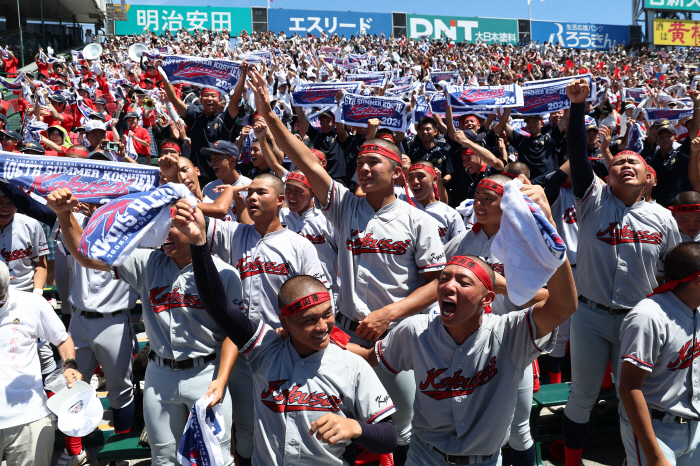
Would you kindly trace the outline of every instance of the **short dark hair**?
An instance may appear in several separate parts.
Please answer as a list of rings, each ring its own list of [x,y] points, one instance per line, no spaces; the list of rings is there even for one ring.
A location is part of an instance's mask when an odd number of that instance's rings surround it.
[[[680,280],[692,275],[700,270],[700,243],[696,242],[685,242],[677,245],[666,254],[665,261],[666,278],[673,280]],[[681,283],[676,286],[680,287],[687,284]]]
[[[694,191],[686,191],[677,195],[674,201],[673,205],[675,206],[700,204],[700,192]]]
[[[529,167],[525,164],[521,162],[512,162],[507,164],[504,171],[516,176],[521,175],[525,175],[529,180],[530,176],[530,171]]]
[[[261,179],[269,182],[273,187],[277,195],[284,195],[284,185],[279,177],[273,174],[269,173],[262,173],[257,175],[254,179]]]
[[[287,280],[280,288],[278,295],[278,304],[280,309],[312,293],[327,291],[325,287],[321,281],[314,277],[309,275],[297,275]]]
[[[366,141],[363,145],[372,144],[379,145],[391,150],[393,152],[402,160],[402,153],[398,146],[394,143],[389,140],[376,137]],[[389,159],[393,167],[391,168],[400,167],[402,164],[393,160]]]
[[[415,129],[420,129],[423,125],[427,124],[431,124],[435,130],[436,128],[437,130],[437,125],[434,119],[430,117],[426,116],[425,116],[420,119],[418,124]]]

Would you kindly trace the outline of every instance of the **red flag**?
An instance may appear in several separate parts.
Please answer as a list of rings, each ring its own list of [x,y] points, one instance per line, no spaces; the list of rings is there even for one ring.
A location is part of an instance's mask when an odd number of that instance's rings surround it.
[[[495,65],[492,65],[491,70],[493,72],[495,72],[499,70],[499,67]]]
[[[566,65],[567,69],[572,68],[574,67],[574,63],[570,60],[566,60]]]
[[[620,68],[615,68],[614,73],[615,78],[618,79],[620,78]]]
[[[510,56],[506,56],[504,59],[505,67],[508,67],[510,59]]]
[[[579,69],[579,73],[582,74],[584,74],[586,71],[586,69],[582,67],[582,68]]]
[[[666,75],[665,74],[661,74],[659,77],[659,79],[661,82],[665,82],[666,78]]]
[[[527,64],[528,73],[531,73],[532,71],[532,64],[530,63]]]
[[[630,66],[631,65],[627,64],[623,67],[623,70],[626,74],[628,70],[629,70]]]
[[[604,65],[604,63],[603,62],[599,62],[596,66],[596,69],[603,69]]]

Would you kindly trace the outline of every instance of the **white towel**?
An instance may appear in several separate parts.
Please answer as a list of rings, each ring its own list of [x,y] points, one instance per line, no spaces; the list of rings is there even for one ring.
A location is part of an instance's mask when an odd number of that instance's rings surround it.
[[[566,257],[566,246],[554,228],[547,220],[539,206],[521,193],[522,183],[517,179],[506,183],[500,206],[503,212],[500,229],[492,244],[492,253],[503,263],[509,298],[513,303],[520,306],[531,300],[546,283],[563,262]]]
[[[226,463],[219,442],[223,438],[225,431],[225,426],[222,407],[220,403],[215,405],[210,409],[205,409],[211,401],[211,397],[199,399],[192,407],[177,453],[177,459],[183,466],[197,466],[201,465],[222,466]],[[230,459],[230,453],[226,454]]]

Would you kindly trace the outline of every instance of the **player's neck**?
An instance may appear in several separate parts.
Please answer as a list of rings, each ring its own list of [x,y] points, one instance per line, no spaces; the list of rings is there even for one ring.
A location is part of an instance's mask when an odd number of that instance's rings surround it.
[[[672,291],[678,299],[682,302],[692,310],[694,310],[700,307],[700,294],[696,286],[688,286],[690,287],[685,287],[680,290],[676,289]]]
[[[468,322],[461,326],[449,327],[445,327],[445,329],[459,347],[472,335],[478,330],[482,323],[483,317],[483,312],[479,312],[474,319],[470,319]]]
[[[390,189],[382,190],[375,191],[367,193],[365,198],[368,203],[375,211],[379,211],[385,206],[390,204],[396,200],[396,196],[393,190],[393,185]]]
[[[278,215],[277,215],[268,220],[262,220],[254,222],[254,227],[259,234],[264,237],[269,233],[275,232],[283,229],[284,228],[281,223]]]
[[[171,257],[172,259],[179,268],[182,269],[188,265],[192,263],[192,259],[191,255],[188,251],[186,254],[184,254],[177,256],[173,256]]]
[[[489,238],[490,238],[497,233],[500,229],[500,224],[493,225],[487,224],[481,224],[482,228],[482,229],[487,236]]]
[[[240,174],[235,168],[221,180],[223,184],[233,185],[233,184],[237,182],[240,177]]]
[[[628,207],[629,207],[642,200],[643,196],[643,187],[619,187],[611,189],[614,196],[622,202]]]
[[[418,200],[416,199],[417,202],[421,204],[424,208],[433,203],[438,202],[438,201],[433,195],[422,200]]]

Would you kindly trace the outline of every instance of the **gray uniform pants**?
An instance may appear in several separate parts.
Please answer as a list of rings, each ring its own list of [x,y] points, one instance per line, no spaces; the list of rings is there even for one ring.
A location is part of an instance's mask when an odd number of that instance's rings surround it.
[[[0,429],[0,460],[5,459],[8,466],[49,466],[52,454],[55,432],[50,416],[47,416],[30,423],[4,429]]]
[[[144,417],[151,449],[152,465],[178,465],[176,455],[190,411],[195,402],[205,396],[210,383],[215,379],[218,363],[218,359],[202,366],[177,371],[159,365],[150,360],[146,370],[143,407]],[[232,418],[231,399],[228,388],[226,389],[222,403],[224,419],[227,423],[224,437],[220,443],[225,466],[233,464],[233,458],[230,454],[231,426],[229,422]]]
[[[89,381],[92,373],[98,365],[102,365],[109,400],[112,408],[120,409],[129,405],[133,400],[132,372],[133,358],[133,345],[131,321],[128,312],[112,316],[94,319],[88,319],[74,311],[68,330],[75,344],[77,365],[85,380]]]
[[[255,416],[254,409],[255,401],[254,397],[252,372],[244,356],[240,354],[231,372],[229,380],[229,387],[231,395],[233,414],[235,418],[236,434],[235,438],[236,442],[236,452],[241,456],[245,458],[252,458],[253,454],[253,441]]]

